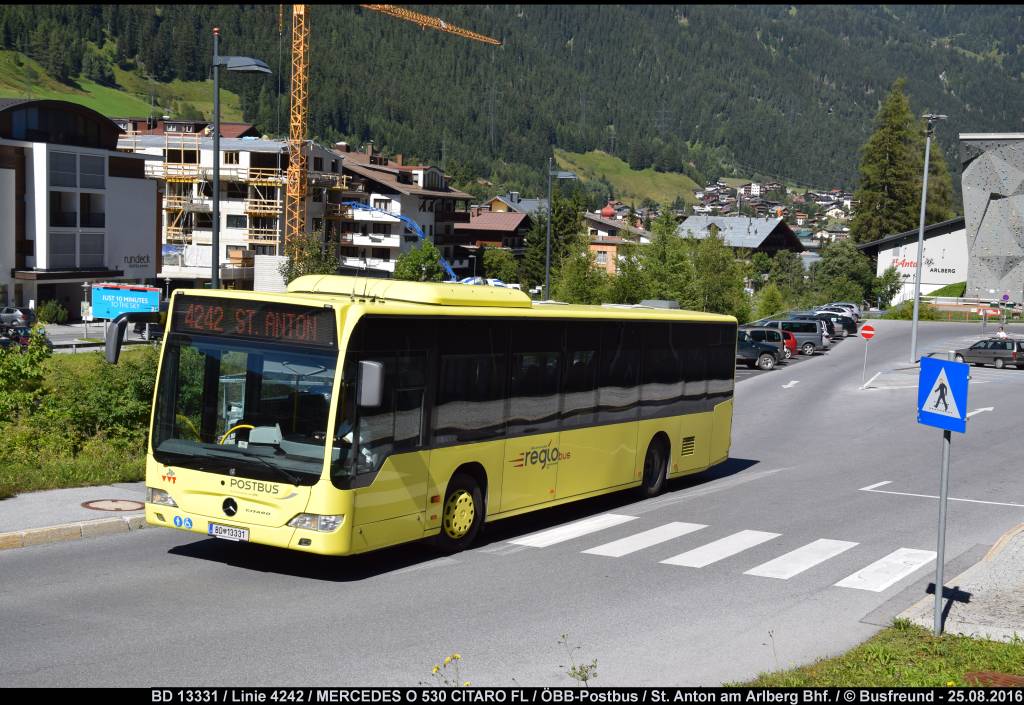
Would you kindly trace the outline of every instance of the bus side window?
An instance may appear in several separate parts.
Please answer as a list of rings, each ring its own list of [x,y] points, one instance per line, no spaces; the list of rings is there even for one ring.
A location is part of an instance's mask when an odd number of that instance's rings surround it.
[[[438,380],[432,425],[435,444],[446,444],[484,440],[504,435],[506,353],[508,339],[507,322],[461,319],[438,322]]]
[[[673,336],[676,341],[676,348],[682,350],[684,385],[684,398],[687,412],[701,411],[705,404],[707,392],[706,369],[707,347],[709,338],[706,334],[707,326],[702,323],[673,323]],[[730,362],[735,363],[730,356]]]
[[[636,420],[638,411],[640,351],[639,326],[635,324],[626,324],[616,322],[602,324],[601,353],[599,379],[599,402],[598,423],[617,423]]]
[[[570,322],[565,325],[565,370],[562,386],[562,428],[571,428],[590,425],[597,421],[597,379],[600,345],[600,324],[581,322]]]
[[[510,361],[509,402],[507,435],[515,435],[556,431],[559,427],[559,383],[562,347],[562,328],[558,322],[523,323],[514,321],[509,326],[511,346]]]
[[[682,413],[683,382],[681,361],[678,357],[671,332],[671,325],[667,323],[643,323],[644,332],[643,339],[644,344],[641,386],[641,418],[654,418],[665,415]]]

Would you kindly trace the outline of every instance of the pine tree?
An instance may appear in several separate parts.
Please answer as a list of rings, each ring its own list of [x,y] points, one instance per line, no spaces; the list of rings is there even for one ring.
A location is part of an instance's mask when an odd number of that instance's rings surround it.
[[[743,281],[732,250],[726,245],[723,238],[712,233],[697,242],[692,254],[693,267],[695,274],[694,283],[698,307],[703,311],[735,315],[741,320],[747,320],[750,306],[744,291]]]
[[[916,134],[918,124],[911,111],[909,101],[904,92],[904,79],[896,80],[875,117],[875,130],[863,148],[860,169],[860,184],[855,196],[859,204],[850,228],[850,234],[855,242],[866,242],[878,239],[888,234],[910,230],[917,222],[917,215],[920,202],[920,168],[915,174],[915,165],[923,165],[923,157],[916,157],[914,148],[919,139]]]
[[[481,256],[484,276],[488,278],[495,278],[507,283],[514,283],[518,281],[518,266],[512,254],[507,250],[494,247],[486,247],[483,251]]]
[[[629,304],[637,304],[647,298],[651,298],[649,294],[650,287],[647,275],[641,264],[639,245],[633,244],[623,244],[619,249],[617,254],[619,258],[616,274],[610,277],[608,293],[608,301],[612,303]]]
[[[596,267],[595,257],[589,249],[589,239],[580,233],[569,245],[569,252],[560,264],[558,281],[553,283],[553,295],[555,299],[566,303],[587,304],[599,304],[607,300],[608,276],[605,270]]]

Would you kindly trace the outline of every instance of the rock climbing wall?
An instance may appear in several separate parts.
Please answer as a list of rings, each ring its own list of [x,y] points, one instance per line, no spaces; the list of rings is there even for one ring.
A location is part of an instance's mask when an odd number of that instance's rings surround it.
[[[1024,299],[1024,134],[960,134],[962,184],[969,262],[966,297],[999,298],[1008,293],[1011,301],[1020,302]]]

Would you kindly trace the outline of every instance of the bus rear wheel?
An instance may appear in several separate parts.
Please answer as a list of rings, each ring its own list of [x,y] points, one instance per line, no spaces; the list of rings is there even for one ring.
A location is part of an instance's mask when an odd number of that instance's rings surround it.
[[[641,488],[641,494],[646,498],[653,497],[661,493],[664,488],[666,477],[668,455],[661,440],[655,439],[650,443],[645,457],[643,469],[643,478]]]
[[[466,474],[457,474],[450,481],[442,508],[441,529],[435,543],[440,550],[446,553],[454,553],[464,550],[470,546],[478,535],[483,522],[485,511],[482,500],[482,493],[476,481]]]

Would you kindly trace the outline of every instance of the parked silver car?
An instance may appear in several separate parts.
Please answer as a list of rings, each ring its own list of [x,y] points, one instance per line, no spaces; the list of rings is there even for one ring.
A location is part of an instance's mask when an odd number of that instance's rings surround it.
[[[994,337],[979,341],[967,348],[956,350],[954,359],[959,362],[964,362],[979,366],[991,364],[998,369],[1015,365],[1019,369],[1024,369],[1024,340],[1009,338],[1002,338]]]

